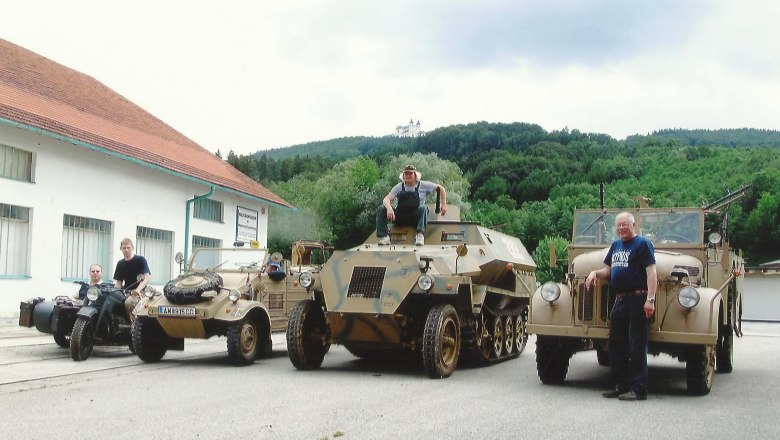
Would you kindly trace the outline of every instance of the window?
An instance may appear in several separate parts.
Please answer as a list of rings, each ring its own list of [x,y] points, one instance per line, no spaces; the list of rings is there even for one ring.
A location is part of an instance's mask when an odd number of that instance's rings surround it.
[[[29,276],[29,208],[22,207],[0,203],[0,276],[7,276],[11,277],[22,276]]]
[[[0,177],[24,181],[28,182],[32,182],[32,161],[33,153],[22,150],[6,145],[0,144]]]
[[[136,254],[141,255],[145,257],[149,265],[152,277],[152,283],[159,284],[165,284],[172,278],[171,267],[172,269],[173,232],[145,227],[137,226],[136,249]]]
[[[192,245],[194,253],[198,248],[218,248],[222,246],[220,240],[211,238],[193,235]],[[212,267],[221,263],[217,260],[219,256],[215,252],[213,255],[209,255],[210,258],[203,258],[206,256],[198,256],[198,265],[202,267]]]
[[[61,279],[72,280],[87,279],[89,266],[96,263],[103,267],[104,280],[108,280],[113,274],[113,267],[110,260],[111,250],[111,223],[107,221],[64,214],[63,221],[61,271]]]
[[[223,223],[223,206],[222,202],[217,201],[210,199],[200,199],[195,201],[194,206],[194,218],[196,218]]]

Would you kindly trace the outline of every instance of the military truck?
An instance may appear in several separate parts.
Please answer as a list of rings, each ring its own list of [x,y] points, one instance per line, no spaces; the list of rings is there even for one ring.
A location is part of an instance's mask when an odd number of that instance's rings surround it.
[[[169,348],[183,350],[185,338],[207,339],[213,336],[226,336],[228,357],[236,365],[249,365],[259,356],[268,355],[272,350],[271,332],[286,330],[288,313],[295,303],[310,296],[306,289],[298,284],[297,276],[301,271],[315,269],[324,263],[332,250],[332,246],[316,241],[299,241],[293,244],[291,260],[285,260],[279,252],[268,256],[268,250],[254,247],[216,248],[198,248],[193,254],[188,268],[184,273],[167,283],[162,294],[148,294],[136,308],[137,317],[132,331],[133,345],[139,358],[147,362],[158,362]]]
[[[297,369],[307,370],[320,368],[328,344],[341,344],[358,357],[373,359],[408,354],[421,357],[427,375],[432,378],[449,377],[455,369],[461,354],[475,362],[485,364],[516,357],[524,350],[527,340],[526,323],[529,298],[535,287],[535,263],[519,239],[481,226],[477,223],[460,221],[458,207],[450,206],[446,217],[432,214],[425,233],[425,246],[414,246],[415,228],[403,226],[390,229],[391,245],[381,246],[373,233],[362,245],[343,251],[336,251],[319,272],[311,271],[300,273],[299,283],[311,291],[312,298],[297,303],[291,312],[287,330],[287,343],[290,360]]]
[[[731,372],[733,367],[733,343],[735,335],[742,335],[739,329],[744,260],[729,248],[726,216],[709,230],[704,227],[707,215],[719,215],[718,210],[739,197],[743,190],[724,197],[719,203],[699,208],[656,208],[576,210],[574,214],[573,239],[569,246],[568,273],[565,280],[545,283],[533,293],[528,330],[537,337],[536,358],[538,376],[544,384],[559,384],[564,382],[572,355],[580,351],[595,350],[599,365],[609,365],[609,319],[616,295],[607,281],[599,280],[591,290],[585,288],[585,280],[589,273],[604,266],[603,262],[612,241],[618,238],[614,230],[615,218],[620,211],[630,211],[636,219],[636,233],[649,239],[654,245],[658,280],[655,312],[650,324],[648,353],[655,355],[666,353],[686,364],[687,391],[693,395],[705,395],[711,391],[714,372]]]

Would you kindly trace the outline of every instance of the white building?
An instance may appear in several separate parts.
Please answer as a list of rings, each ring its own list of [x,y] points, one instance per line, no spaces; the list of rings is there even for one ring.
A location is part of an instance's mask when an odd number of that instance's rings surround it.
[[[97,80],[0,39],[0,316],[17,314],[21,300],[39,296],[47,298],[75,292],[74,280],[87,280],[89,264],[100,263],[104,270],[104,280],[111,280],[116,262],[120,259],[119,241],[126,236],[136,241],[136,253],[147,257],[152,274],[152,284],[159,287],[180,273],[173,256],[178,252],[188,255],[198,246],[233,246],[234,241],[266,243],[269,206],[293,209],[290,204]]]
[[[395,135],[397,137],[416,137],[421,136],[425,133],[421,129],[421,125],[419,121],[415,124],[411,118],[408,125],[402,125],[396,126]]]

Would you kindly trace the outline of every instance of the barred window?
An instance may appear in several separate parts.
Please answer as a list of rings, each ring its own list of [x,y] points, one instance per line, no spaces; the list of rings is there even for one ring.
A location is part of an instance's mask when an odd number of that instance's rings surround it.
[[[61,273],[63,279],[73,280],[86,279],[90,265],[99,263],[104,269],[104,276],[113,274],[110,258],[111,252],[111,223],[107,221],[65,214],[63,219]]]
[[[144,256],[148,263],[151,273],[152,279],[152,283],[159,284],[167,283],[172,277],[172,270],[173,232],[146,227],[138,226],[136,238],[136,254]]]
[[[33,153],[12,147],[4,144],[0,144],[0,177],[29,182],[32,182],[32,173]]]
[[[29,276],[29,257],[30,251],[29,223],[30,208],[0,203],[0,276]]]
[[[223,206],[222,202],[210,199],[204,199],[197,199],[194,204],[194,218],[196,218],[223,223]]]

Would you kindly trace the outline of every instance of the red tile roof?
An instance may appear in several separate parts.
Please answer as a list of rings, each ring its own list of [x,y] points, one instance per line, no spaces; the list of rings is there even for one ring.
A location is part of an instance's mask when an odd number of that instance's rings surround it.
[[[187,176],[197,180],[286,207],[292,206],[286,201],[152,115],[93,78],[57,63],[0,38],[0,117],[27,126],[62,137],[79,141],[107,152]]]

